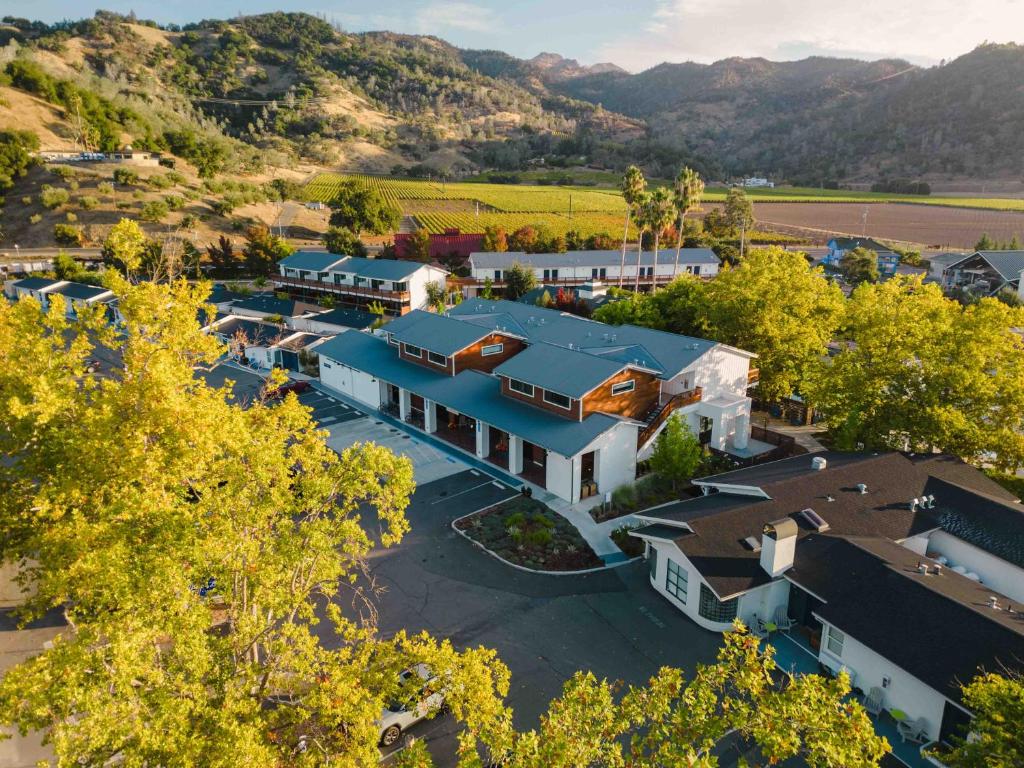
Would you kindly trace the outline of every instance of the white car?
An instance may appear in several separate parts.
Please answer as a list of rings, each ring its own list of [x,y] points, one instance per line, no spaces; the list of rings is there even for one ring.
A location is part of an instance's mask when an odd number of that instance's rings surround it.
[[[387,705],[378,723],[380,727],[380,745],[387,747],[395,744],[403,732],[413,725],[443,709],[445,701],[444,691],[440,689],[439,681],[424,664],[420,664],[400,674],[404,684],[417,676],[422,684],[407,702],[397,702]]]

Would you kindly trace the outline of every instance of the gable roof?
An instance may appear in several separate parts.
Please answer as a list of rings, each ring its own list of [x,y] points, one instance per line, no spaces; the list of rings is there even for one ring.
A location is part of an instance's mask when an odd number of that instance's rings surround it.
[[[261,294],[242,299],[234,302],[231,309],[239,309],[280,315],[284,317],[294,317],[308,314],[309,310],[301,306],[303,303],[295,300],[278,298],[275,294]]]
[[[918,572],[918,563],[931,561],[898,544],[878,538],[850,538],[813,534],[797,547],[794,566],[786,572],[786,578],[826,601],[815,613],[953,701],[961,701],[960,685],[969,682],[980,670],[1000,671],[1006,668],[1024,671],[1024,615],[1017,610],[1011,613],[1005,609],[1011,601],[997,596],[1003,611],[987,607],[993,590],[944,567],[939,574]]]
[[[500,382],[497,378],[475,370],[465,370],[453,377],[401,359],[386,341],[368,334],[346,333],[325,342],[315,349],[321,356],[372,375],[380,379],[409,390],[455,411],[517,435],[530,442],[564,456],[575,456],[604,433],[626,423],[621,420],[604,414],[594,414],[581,421],[574,421],[516,401],[501,395]]]
[[[432,269],[439,272],[444,272],[444,270],[424,263],[409,261],[377,258],[373,259],[358,257],[347,257],[344,261],[332,267],[332,271],[350,273],[369,279],[380,279],[390,281],[405,281],[422,269]]]
[[[420,347],[445,356],[450,356],[468,347],[491,334],[492,330],[459,321],[446,316],[420,310],[414,310],[386,324],[385,330],[399,341],[414,346]]]
[[[284,336],[294,332],[288,331],[283,331],[279,327],[243,317],[231,315],[226,317],[222,322],[218,322],[213,328],[213,332],[230,339],[240,333],[244,335],[251,346],[268,346]]]
[[[534,268],[579,268],[619,266],[621,262],[621,250],[577,250],[558,253],[494,252],[473,252],[468,259],[474,269],[506,269],[517,263]],[[710,248],[682,248],[679,255],[679,265],[720,265],[720,260]],[[659,249],[657,260],[658,265],[673,265],[676,261],[676,253],[674,249]],[[642,266],[649,266],[653,264],[654,252],[644,252],[642,259]],[[626,265],[635,264],[635,258],[631,261],[628,257]]]
[[[369,328],[378,320],[378,316],[372,313],[359,310],[342,308],[338,307],[316,315],[309,319],[314,322],[361,330]]]
[[[108,294],[112,296],[112,291],[106,288],[75,282],[66,282],[53,287],[48,293],[57,293],[72,299],[76,299],[86,301],[92,300]]]
[[[581,398],[626,367],[624,363],[589,354],[557,347],[546,343],[537,343],[529,346],[494,369],[496,375],[517,379],[535,386],[577,399]]]
[[[57,280],[41,277],[27,277],[12,283],[12,287],[32,291],[37,291],[46,289],[61,282]]]
[[[334,265],[349,257],[331,253],[316,251],[307,251],[299,250],[281,260],[278,265],[297,270],[328,271]]]
[[[1011,251],[977,251],[964,259],[949,265],[949,267],[955,266],[970,258],[978,256],[982,258],[1007,282],[1014,282],[1019,281],[1024,265],[1024,250],[1015,250]]]
[[[879,252],[892,252],[892,248],[881,243],[871,238],[863,237],[835,237],[831,239],[830,243],[834,242],[837,249],[846,250],[850,250],[860,247]]]

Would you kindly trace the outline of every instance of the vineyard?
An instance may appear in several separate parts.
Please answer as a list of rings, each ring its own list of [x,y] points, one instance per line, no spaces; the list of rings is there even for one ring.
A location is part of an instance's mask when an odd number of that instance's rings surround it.
[[[584,237],[604,233],[621,239],[625,218],[607,214],[591,213],[574,214],[570,220],[567,215],[552,213],[516,213],[482,212],[478,215],[471,213],[418,213],[413,215],[418,224],[432,233],[441,233],[450,228],[456,228],[463,232],[481,232],[487,226],[498,226],[511,233],[524,226],[545,227],[555,234],[564,236],[567,231],[574,230]],[[630,236],[635,237],[635,229],[631,228]]]

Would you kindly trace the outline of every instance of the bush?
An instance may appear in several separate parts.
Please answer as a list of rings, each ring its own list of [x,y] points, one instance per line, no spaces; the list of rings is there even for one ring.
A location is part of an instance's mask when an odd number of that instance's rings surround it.
[[[59,223],[54,225],[54,236],[55,242],[59,245],[69,247],[81,247],[82,243],[82,234],[80,228],[69,224]]]
[[[21,202],[25,205],[27,206],[32,204],[33,199],[30,195],[26,195],[21,198]]]
[[[34,214],[29,217],[30,224],[38,224],[42,219],[42,214]]]
[[[128,168],[117,168],[113,173],[113,179],[115,183],[125,186],[130,186],[138,183],[139,179],[138,173]]]
[[[167,203],[161,200],[154,200],[146,203],[141,209],[140,216],[144,220],[156,223],[161,221],[169,214],[169,207]]]
[[[74,177],[76,173],[74,169],[68,166],[62,165],[50,167],[50,172],[64,180],[67,181]]]
[[[56,188],[49,185],[43,185],[41,189],[40,200],[43,206],[49,209],[55,209],[69,201],[70,195],[66,189]]]
[[[625,511],[634,511],[637,507],[637,499],[636,490],[633,485],[624,485],[615,490],[612,495],[612,503],[618,508]]]
[[[65,214],[66,221],[70,223],[75,223],[78,219],[76,214],[70,211]]]
[[[164,175],[154,175],[147,180],[147,184],[155,189],[164,190],[169,188],[172,186],[172,182]]]
[[[174,211],[179,211],[185,207],[185,198],[174,195],[169,195],[163,199],[166,204],[167,202],[167,207]]]
[[[92,210],[98,207],[100,201],[94,196],[88,195],[84,195],[79,198],[78,203],[83,210]]]
[[[97,186],[97,190],[99,194],[110,196],[114,193],[114,189],[113,185],[109,182],[100,182]]]

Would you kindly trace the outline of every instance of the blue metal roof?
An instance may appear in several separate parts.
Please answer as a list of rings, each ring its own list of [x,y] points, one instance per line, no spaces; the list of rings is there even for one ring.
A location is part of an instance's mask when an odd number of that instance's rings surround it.
[[[233,303],[234,308],[280,315],[284,317],[293,317],[306,314],[306,310],[301,310],[298,306],[299,302],[289,299],[282,299],[273,294],[263,294],[248,297]]]
[[[279,264],[291,269],[317,271],[328,271],[330,267],[347,258],[346,256],[331,253],[314,251],[304,251],[300,250],[281,260]]]
[[[331,271],[349,273],[370,279],[379,279],[391,281],[405,281],[418,271],[429,266],[422,263],[401,260],[381,259],[371,259],[356,257],[348,257],[344,262],[333,267]]]
[[[401,342],[426,349],[441,355],[450,356],[486,337],[491,333],[490,329],[467,323],[448,317],[420,310],[415,310],[390,322],[384,329]]]
[[[541,388],[579,399],[624,368],[624,363],[589,354],[570,350],[539,342],[530,346],[503,363],[494,370],[494,374],[520,380]]]
[[[77,299],[86,301],[97,298],[105,294],[111,293],[110,289],[76,282],[69,282],[52,289],[49,293],[58,293],[72,299]]]
[[[378,316],[372,313],[357,310],[341,308],[336,308],[327,312],[315,315],[310,321],[361,330],[371,327],[377,320]]]
[[[564,456],[571,457],[583,450],[598,437],[622,422],[614,417],[603,414],[593,414],[581,422],[560,417],[538,408],[523,404],[502,395],[499,381],[496,377],[473,370],[464,370],[454,378],[399,359],[396,349],[379,338],[365,334],[346,333],[322,344],[315,349],[321,356],[364,372],[441,404],[453,410],[479,420]]]

